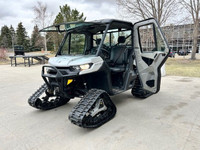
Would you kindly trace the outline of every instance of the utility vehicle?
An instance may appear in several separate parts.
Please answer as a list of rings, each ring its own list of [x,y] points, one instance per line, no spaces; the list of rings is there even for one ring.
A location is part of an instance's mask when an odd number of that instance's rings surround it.
[[[110,96],[124,92],[130,89],[133,96],[144,98],[156,93],[160,90],[161,72],[161,67],[168,57],[169,51],[168,45],[156,20],[152,18],[133,24],[129,22],[111,19],[105,20],[100,20],[89,22],[73,22],[56,25],[45,28],[40,31],[45,32],[60,32],[65,34],[55,57],[49,59],[49,64],[42,67],[42,77],[45,82],[28,100],[29,104],[37,109],[48,110],[65,104],[75,97],[80,97],[81,99],[78,103],[72,110],[68,117],[71,122],[81,127],[88,128],[93,128],[98,127],[105,123],[114,117],[116,113],[116,108],[110,98]],[[46,96],[42,96],[43,92]]]

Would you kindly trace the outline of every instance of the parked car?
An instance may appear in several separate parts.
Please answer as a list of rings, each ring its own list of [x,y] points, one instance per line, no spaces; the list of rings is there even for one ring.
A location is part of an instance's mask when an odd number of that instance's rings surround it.
[[[170,52],[168,56],[174,58],[175,58],[175,52],[171,49],[170,48]]]
[[[183,56],[188,55],[187,50],[182,49],[178,51],[178,55]]]
[[[192,53],[192,49],[190,49],[186,52],[191,53]],[[199,53],[199,49],[198,50],[197,48],[196,53]]]
[[[188,49],[187,52],[187,53],[191,53],[192,51],[192,49]]]

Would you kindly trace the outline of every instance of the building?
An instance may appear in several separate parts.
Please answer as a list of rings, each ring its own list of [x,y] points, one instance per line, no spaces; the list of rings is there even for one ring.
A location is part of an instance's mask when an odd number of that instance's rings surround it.
[[[172,25],[163,27],[162,29],[165,35],[168,42],[169,46],[172,50],[177,51],[181,49],[189,51],[193,50],[192,49],[193,39],[192,41],[193,33],[193,24],[185,24],[183,25]],[[198,37],[198,41],[197,50],[199,50],[200,48],[200,33]]]

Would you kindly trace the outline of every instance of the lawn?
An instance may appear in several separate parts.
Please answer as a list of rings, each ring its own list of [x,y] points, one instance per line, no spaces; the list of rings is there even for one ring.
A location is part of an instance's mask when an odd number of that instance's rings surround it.
[[[166,63],[166,74],[169,75],[181,76],[196,77],[200,77],[200,62],[199,58],[198,60],[182,59],[184,58],[180,59],[168,58],[167,62]]]
[[[191,56],[182,57],[178,56],[175,58],[168,58],[167,62],[166,63],[166,74],[168,75],[181,76],[196,77],[200,77],[200,55],[196,55],[198,56],[198,59],[193,61],[188,58]],[[10,64],[10,61],[8,57],[7,58],[6,60],[0,60],[0,65],[3,64]],[[53,54],[49,54],[48,57],[52,57],[55,55]],[[17,61],[23,63],[23,60],[22,58]]]

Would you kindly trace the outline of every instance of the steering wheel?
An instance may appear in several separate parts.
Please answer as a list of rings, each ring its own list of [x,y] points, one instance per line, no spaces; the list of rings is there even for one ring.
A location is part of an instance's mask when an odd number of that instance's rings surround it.
[[[110,57],[110,51],[109,51],[107,46],[102,46],[101,51],[103,55],[104,56],[100,55],[105,59],[111,58]]]

